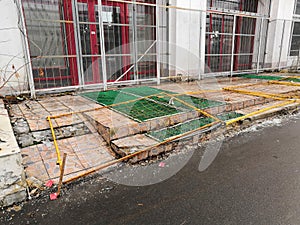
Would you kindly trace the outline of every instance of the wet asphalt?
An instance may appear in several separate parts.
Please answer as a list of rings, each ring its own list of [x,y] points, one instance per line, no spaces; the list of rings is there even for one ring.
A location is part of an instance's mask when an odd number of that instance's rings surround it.
[[[97,177],[65,188],[61,197],[55,201],[50,201],[47,196],[25,203],[19,212],[8,212],[4,210],[0,213],[0,224],[85,224],[170,224],[174,225],[193,224],[284,224],[300,224],[300,120],[298,116],[271,127],[262,128],[255,132],[246,132],[238,135],[224,142],[219,153],[211,165],[204,172],[199,172],[198,168],[201,157],[201,151],[196,151],[184,167],[172,177],[159,183],[147,186],[134,187],[117,184]]]

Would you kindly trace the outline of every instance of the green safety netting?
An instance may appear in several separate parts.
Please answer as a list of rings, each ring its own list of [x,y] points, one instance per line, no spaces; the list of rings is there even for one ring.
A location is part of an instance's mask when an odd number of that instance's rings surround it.
[[[251,79],[257,79],[270,80],[281,81],[285,81],[300,82],[300,79],[298,78],[287,77],[279,76],[262,75],[248,74],[241,74],[243,75],[239,75],[237,76]]]
[[[92,100],[104,105],[114,105],[110,107],[134,119],[139,121],[143,121],[154,118],[159,117],[170,115],[182,112],[194,110],[191,107],[186,105],[175,99],[170,100],[172,98],[166,94],[177,94],[169,91],[160,90],[160,89],[143,86],[144,87],[126,88],[119,90],[112,90],[101,92],[96,92],[84,93],[81,95]],[[220,105],[223,105],[224,103],[190,96],[186,95],[180,95],[175,97],[191,105],[200,109],[203,109]],[[148,98],[142,98],[151,95],[158,95],[156,96],[152,96]],[[118,104],[123,103],[125,104]]]
[[[198,119],[192,120],[170,127],[154,131],[149,132],[148,135],[160,141],[163,141],[171,137],[185,133],[196,129],[206,125],[215,121],[211,118],[200,118]],[[220,119],[220,120],[225,121],[229,120],[243,116],[243,114],[241,114],[234,112],[230,112],[228,113],[224,113],[216,116]]]
[[[227,121],[233,119],[243,116],[244,115],[239,113],[233,112],[227,112],[229,113],[224,113],[216,116],[218,117],[218,118],[223,121]]]
[[[165,128],[160,130],[154,131],[149,132],[148,135],[160,141],[163,141],[171,137],[178,135],[183,134],[187,132],[191,131],[204,126],[215,121],[211,118],[200,118],[198,119],[197,119],[186,122],[170,127]]]
[[[270,80],[280,80],[284,78],[284,77],[279,76],[275,76],[261,75],[247,74],[244,74],[240,75],[237,76],[247,78],[253,79],[257,79]]]

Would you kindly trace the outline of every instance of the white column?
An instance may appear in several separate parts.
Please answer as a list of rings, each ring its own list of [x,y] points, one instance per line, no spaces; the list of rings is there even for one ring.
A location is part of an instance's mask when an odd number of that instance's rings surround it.
[[[286,1],[278,0],[272,0],[271,3],[270,20],[268,32],[267,37],[266,54],[265,59],[265,67],[277,67],[280,60],[280,67],[287,65],[289,50],[289,39],[290,41],[292,23],[291,21],[293,17],[294,6],[295,0],[284,0]],[[284,26],[284,20],[287,20],[285,24]]]
[[[13,1],[8,0],[0,1],[0,13],[1,17],[0,24],[0,86],[17,70],[18,70],[16,74],[12,76],[8,83],[6,84],[4,88],[0,89],[0,95],[11,94],[17,94],[21,91],[28,91],[28,72],[27,68],[28,62],[26,62],[26,51],[27,46],[23,43],[24,38],[18,26],[19,16],[21,16],[21,12],[18,13],[18,9],[17,4]]]

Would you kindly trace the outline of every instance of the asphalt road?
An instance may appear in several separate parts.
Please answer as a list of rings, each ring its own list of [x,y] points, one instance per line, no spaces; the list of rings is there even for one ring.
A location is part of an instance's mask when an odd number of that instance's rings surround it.
[[[0,212],[1,219],[0,224],[85,224],[170,224],[174,225],[191,224],[273,224],[300,224],[300,119],[293,118],[286,121],[281,125],[265,128],[255,132],[247,132],[239,135],[225,142],[216,158],[209,168],[203,172],[198,172],[200,151],[196,151],[186,166],[175,175],[169,179],[154,185],[139,187],[134,187],[119,185],[97,178],[73,185],[63,192],[63,196],[55,201],[51,201],[46,197],[26,203],[19,212]]]

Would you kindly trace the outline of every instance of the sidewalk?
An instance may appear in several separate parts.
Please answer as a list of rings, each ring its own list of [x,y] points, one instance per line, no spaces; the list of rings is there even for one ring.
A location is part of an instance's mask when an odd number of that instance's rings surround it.
[[[67,158],[64,181],[80,176],[94,168],[111,161],[118,157],[130,154],[132,149],[139,150],[159,143],[159,141],[143,135],[147,132],[162,129],[161,125],[167,118],[169,122],[166,126],[183,123],[189,119],[186,114],[176,118],[178,122],[174,122],[175,116],[163,117],[163,121],[156,119],[155,130],[153,121],[147,125],[147,121],[142,123],[133,120],[124,114],[120,114],[114,110],[107,108],[98,111],[92,109],[101,107],[95,102],[76,94],[71,95],[39,97],[37,101],[26,100],[18,104],[11,104],[10,114],[16,137],[19,144],[27,177],[34,177],[42,181],[53,180],[57,183],[60,172],[57,162],[57,156],[47,117],[84,110],[92,110],[87,113],[81,113],[63,116],[52,120],[61,156],[67,152]],[[225,91],[221,88],[248,84],[249,86],[236,88],[239,90],[289,96],[292,92],[299,100],[299,86],[277,84],[268,84],[268,80],[235,77],[231,78],[206,79],[201,81],[174,83],[164,83],[159,86],[151,86],[162,90],[180,93],[193,92],[191,96],[223,103],[216,107],[207,108],[203,109],[212,115],[219,115],[223,113],[237,113],[245,115],[275,105],[285,100],[276,101],[272,98],[239,93],[232,91]],[[275,113],[287,109],[298,109],[298,103],[288,102],[285,106],[272,109],[263,113],[265,118],[269,113]],[[138,161],[151,156],[147,153],[136,157],[134,161]],[[193,116],[199,117],[199,113],[194,113]],[[167,150],[163,148],[158,154]],[[286,76],[282,73],[277,76]],[[141,140],[138,144],[137,137]],[[172,150],[169,145],[168,151]],[[257,116],[252,118],[262,118]]]

